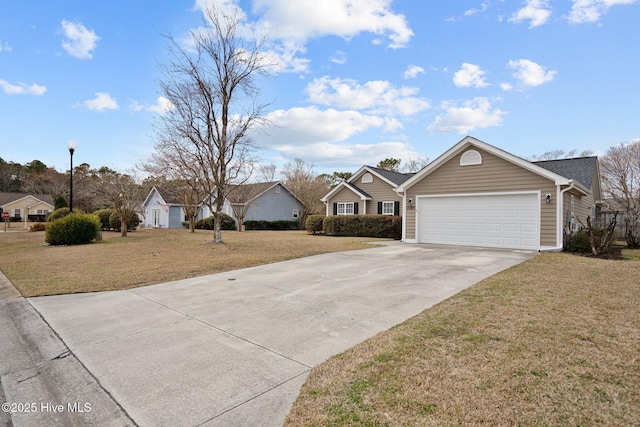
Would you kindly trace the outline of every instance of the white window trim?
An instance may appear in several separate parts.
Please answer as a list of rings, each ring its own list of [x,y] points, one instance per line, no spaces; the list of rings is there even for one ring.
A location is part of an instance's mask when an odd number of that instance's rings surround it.
[[[385,215],[394,215],[394,202],[392,201],[383,201],[382,204],[382,214]],[[388,211],[388,207],[390,206],[390,211]]]
[[[293,209],[292,216],[292,217],[296,219],[299,218],[299,210],[297,209]]]
[[[337,215],[354,215],[354,202],[337,202]],[[350,213],[348,208],[348,207],[350,207]]]
[[[373,175],[370,173],[368,172],[364,174],[361,179],[361,183],[372,183],[374,180]]]

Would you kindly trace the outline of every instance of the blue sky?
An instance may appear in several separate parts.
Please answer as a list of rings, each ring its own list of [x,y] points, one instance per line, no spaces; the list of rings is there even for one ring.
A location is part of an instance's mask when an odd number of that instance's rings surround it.
[[[317,172],[352,171],[391,156],[405,161],[422,156],[433,160],[468,134],[524,158],[553,150],[589,150],[603,155],[610,146],[640,138],[640,61],[637,23],[640,19],[639,0],[462,0],[458,1],[416,0],[192,0],[32,1],[0,0],[0,158],[25,164],[35,158],[61,171],[68,169],[67,141],[76,140],[75,162],[124,171],[147,158],[153,150],[153,122],[166,108],[158,88],[159,64],[166,60],[166,33],[184,41],[190,29],[202,25],[202,4],[213,2],[225,8],[241,8],[247,25],[270,29],[278,61],[272,78],[263,81],[262,99],[270,104],[267,115],[275,127],[257,139],[262,161],[280,166],[297,157],[314,164]]]

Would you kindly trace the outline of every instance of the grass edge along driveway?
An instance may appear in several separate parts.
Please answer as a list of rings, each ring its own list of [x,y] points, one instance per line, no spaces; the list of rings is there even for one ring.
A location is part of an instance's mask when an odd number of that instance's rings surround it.
[[[223,231],[223,244],[213,244],[213,231],[198,230],[194,233],[181,229],[141,229],[122,237],[116,232],[103,232],[103,241],[85,245],[65,246],[46,246],[43,232],[17,232],[0,234],[0,269],[18,289],[24,297],[126,289],[228,271],[324,253],[371,248],[372,238],[341,238],[310,235],[303,231],[249,231],[243,232]]]
[[[562,253],[545,253],[489,278],[407,321],[329,360],[313,369],[287,419],[286,426],[311,425],[315,426],[516,425],[637,425],[640,408],[640,261],[602,260]]]

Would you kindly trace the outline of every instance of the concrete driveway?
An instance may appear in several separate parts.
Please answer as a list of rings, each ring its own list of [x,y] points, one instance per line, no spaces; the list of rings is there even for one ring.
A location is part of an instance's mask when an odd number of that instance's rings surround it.
[[[123,291],[30,298],[30,302],[80,362],[135,423],[142,426],[178,425],[187,426],[280,426],[312,367],[366,339],[403,321],[489,276],[534,256],[532,252],[439,246],[411,245],[391,242],[385,246],[364,250],[321,255],[236,271]]]

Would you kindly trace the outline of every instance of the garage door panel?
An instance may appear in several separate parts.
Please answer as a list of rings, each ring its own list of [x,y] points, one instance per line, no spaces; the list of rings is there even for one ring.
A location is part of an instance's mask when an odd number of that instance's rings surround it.
[[[539,245],[539,214],[540,208],[538,194],[522,194],[467,196],[418,197],[417,221],[418,225],[418,242],[436,243],[530,249],[537,249]]]

